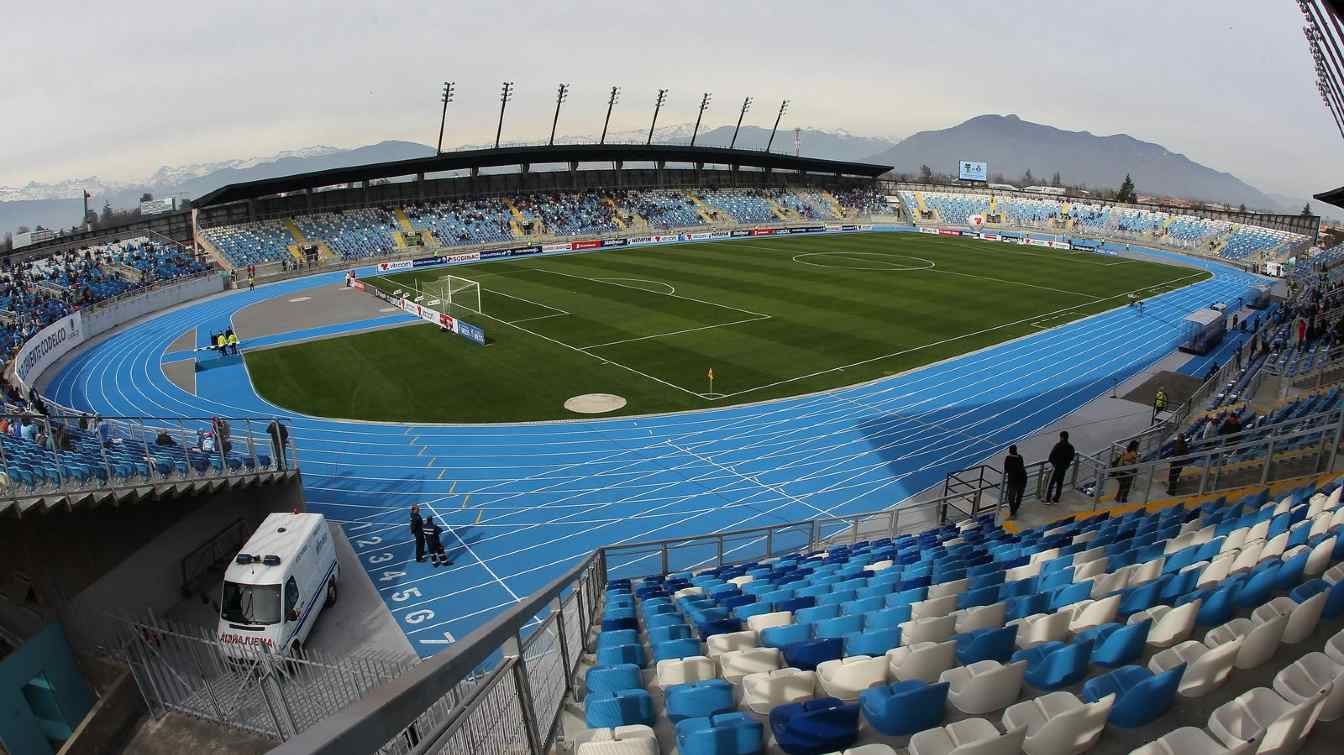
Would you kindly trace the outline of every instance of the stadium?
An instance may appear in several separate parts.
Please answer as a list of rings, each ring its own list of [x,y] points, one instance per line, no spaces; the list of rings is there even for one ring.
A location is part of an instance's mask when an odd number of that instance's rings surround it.
[[[1337,752],[1344,723],[1344,242],[1320,217],[1069,186],[1008,185],[972,153],[945,175],[909,176],[896,165],[774,148],[786,100],[762,149],[737,146],[748,97],[725,145],[656,137],[661,88],[645,140],[606,139],[617,87],[611,88],[601,138],[558,144],[554,135],[570,85],[560,85],[546,143],[500,144],[514,82],[503,84],[493,147],[441,148],[454,83],[444,84],[439,146],[432,155],[248,177],[123,220],[28,236],[2,259],[0,341],[6,360],[0,444],[0,753],[127,753],[711,755],[1067,755]],[[1325,100],[1344,137],[1334,4],[1301,2]],[[1344,209],[1344,188],[1313,197]]]

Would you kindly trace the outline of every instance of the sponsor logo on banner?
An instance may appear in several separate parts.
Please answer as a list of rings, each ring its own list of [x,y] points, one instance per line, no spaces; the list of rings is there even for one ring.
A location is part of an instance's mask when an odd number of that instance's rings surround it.
[[[632,245],[637,244],[644,244],[653,242],[655,238],[647,236],[641,237],[634,237],[629,239],[628,243]]]
[[[535,246],[521,247],[512,249],[508,252],[510,256],[525,256],[539,253],[542,251],[542,247],[533,245]]]
[[[981,232],[978,237],[983,240],[993,241],[997,241],[1001,238],[999,234],[991,232]]]
[[[938,235],[939,233],[938,229],[933,228],[929,227],[920,227],[918,232],[934,235]]]
[[[382,262],[378,263],[378,269],[382,272],[396,271],[400,270],[411,269],[413,265],[412,261],[406,260],[401,261],[387,262]]]
[[[729,238],[731,234],[729,231],[715,231],[710,233],[710,238],[715,239],[720,239]]]
[[[960,236],[961,232],[957,229],[939,228],[938,231],[938,235],[947,236]]]
[[[351,287],[355,289],[355,290],[364,291],[365,289],[364,283],[358,279],[352,279],[351,283]]]
[[[1051,241],[1051,247],[1057,249],[1071,249],[1069,242],[1059,241]]]
[[[622,238],[620,239],[606,239],[601,242],[601,246],[605,248],[608,247],[619,247],[628,245],[628,240]]]
[[[689,234],[689,238],[692,240],[702,240],[710,238],[711,234],[708,232],[697,232]]]
[[[1035,246],[1050,247],[1051,242],[1047,240],[1035,239],[1027,239],[1026,242],[1029,245]]]
[[[1005,243],[1016,244],[1021,244],[1023,240],[1019,237],[1002,236],[1001,241]]]
[[[861,224],[858,226],[858,230],[863,231],[872,231],[874,227],[872,224]]]
[[[859,230],[859,226],[855,225],[843,225],[838,227],[838,229],[847,232],[851,232]],[[830,225],[828,228],[832,228]]]
[[[847,228],[845,226],[837,225],[825,225],[825,229],[832,232],[844,230]]]
[[[571,244],[567,242],[562,243],[552,243],[546,244],[541,247],[541,252],[548,252],[571,251]]]
[[[401,298],[398,303],[401,308],[408,313],[409,313],[418,317],[419,315],[420,306],[417,304],[405,298]]]
[[[456,332],[457,329],[455,320],[452,316],[445,313],[440,313],[438,317],[438,323],[442,328]]]
[[[574,251],[600,248],[602,244],[600,240],[586,240],[582,241],[571,242],[570,247]]]
[[[960,236],[974,238],[978,236],[978,234],[976,231],[968,230],[961,230],[959,233]]]
[[[825,226],[806,226],[804,227],[797,227],[788,229],[789,233],[813,233],[825,230]]]
[[[772,230],[773,235],[786,235],[790,233],[789,229],[780,228]]]
[[[766,236],[770,235],[774,232],[769,229],[754,229],[750,232],[752,236]]]
[[[749,230],[742,229],[731,231],[731,237],[738,238],[751,236],[752,232]]]
[[[486,341],[484,330],[478,326],[457,319],[455,331],[460,335],[480,345],[484,346]]]
[[[481,255],[477,252],[471,252],[471,253],[452,255],[443,257],[444,262],[456,263],[478,261]]]
[[[82,315],[78,311],[45,327],[23,345],[16,358],[15,372],[19,379],[27,384],[29,375],[38,376],[49,366],[82,342]]]
[[[690,235],[685,233],[680,233],[676,235],[676,240],[681,241],[690,241]]]
[[[434,310],[426,308],[418,307],[418,316],[422,319],[428,322],[437,324],[440,320],[440,313]]]
[[[514,250],[496,250],[494,251],[487,251],[479,253],[482,260],[487,260],[511,256]]]

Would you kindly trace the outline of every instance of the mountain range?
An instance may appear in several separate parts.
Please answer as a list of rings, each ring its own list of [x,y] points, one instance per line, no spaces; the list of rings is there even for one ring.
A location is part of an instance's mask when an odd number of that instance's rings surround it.
[[[1097,136],[1086,131],[1069,131],[1023,120],[1015,115],[981,115],[947,129],[923,131],[900,140],[808,128],[797,131],[797,147],[804,156],[892,165],[897,173],[917,175],[924,164],[937,173],[951,173],[959,160],[988,161],[991,175],[1000,174],[1015,184],[1028,169],[1041,184],[1057,171],[1067,185],[1116,188],[1125,174],[1132,176],[1139,193],[1182,197],[1278,212],[1298,212],[1306,199],[1265,193],[1230,174],[1207,167],[1162,146],[1126,135]],[[82,190],[94,194],[89,207],[97,209],[107,202],[120,209],[136,207],[143,192],[159,197],[193,198],[227,184],[306,172],[433,155],[433,147],[407,141],[387,141],[350,149],[319,145],[266,156],[177,166],[163,166],[140,180],[105,181],[93,176],[50,183],[31,182],[23,187],[0,187],[0,233],[22,225],[67,228],[80,220]],[[656,143],[684,144],[690,141],[692,123],[661,126],[653,135]],[[737,147],[765,149],[770,129],[743,125],[737,137]],[[709,146],[728,146],[734,127],[720,126],[701,130],[695,142]],[[793,128],[778,132],[772,150],[791,154],[796,146]],[[645,142],[647,130],[608,133],[609,142]],[[596,135],[575,135],[556,138],[559,143],[595,142]],[[471,148],[489,145],[462,145]]]

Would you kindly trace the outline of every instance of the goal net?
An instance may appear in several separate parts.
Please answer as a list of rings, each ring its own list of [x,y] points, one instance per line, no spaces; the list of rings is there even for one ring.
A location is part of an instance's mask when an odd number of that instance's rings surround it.
[[[469,279],[452,275],[445,275],[426,285],[426,293],[439,300],[439,304],[446,310],[451,307],[457,307],[478,313],[483,313],[482,307],[480,283]]]

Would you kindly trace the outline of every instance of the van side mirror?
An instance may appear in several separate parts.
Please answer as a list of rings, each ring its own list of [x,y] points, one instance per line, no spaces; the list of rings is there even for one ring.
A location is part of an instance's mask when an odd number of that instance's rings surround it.
[[[287,615],[287,620],[292,622],[299,620],[299,612],[295,609],[290,609]]]

